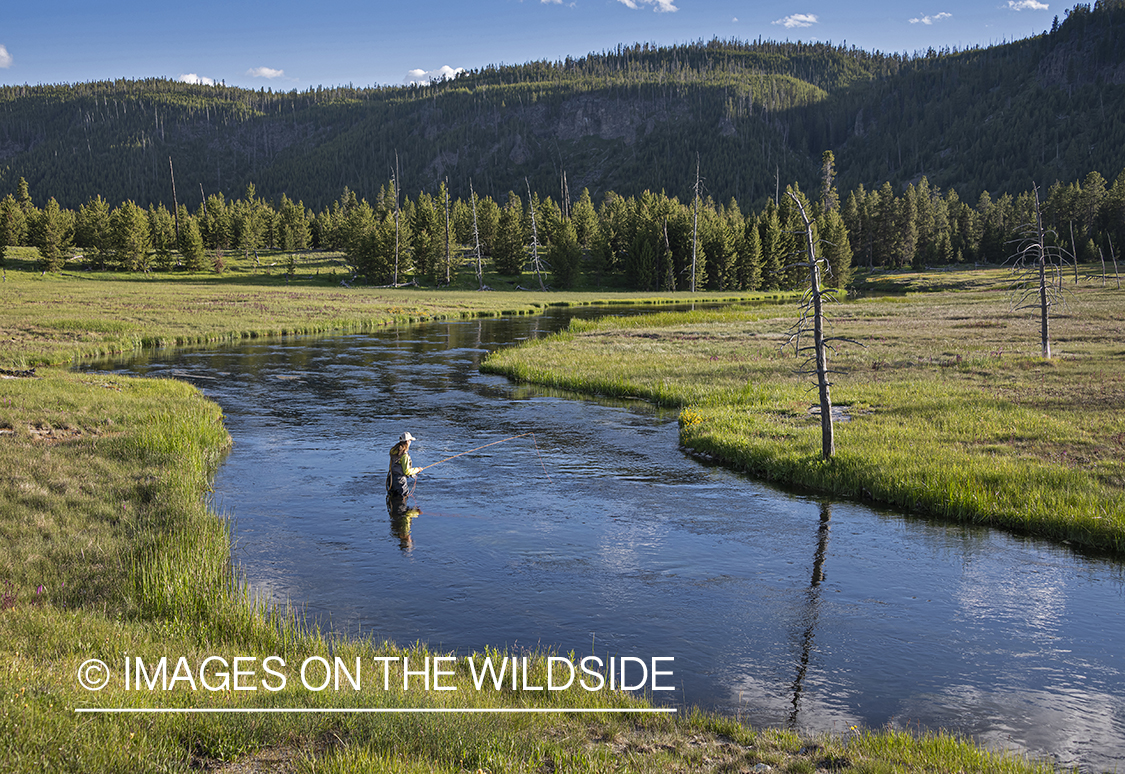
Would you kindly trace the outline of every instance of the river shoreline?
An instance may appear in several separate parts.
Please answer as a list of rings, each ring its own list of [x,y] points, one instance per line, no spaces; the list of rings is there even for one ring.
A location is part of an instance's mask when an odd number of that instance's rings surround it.
[[[1114,346],[1125,316],[1125,296],[1092,288],[1071,304],[1086,307],[1071,317],[1073,330],[1054,361],[1037,357],[1037,341],[1014,339],[1014,324],[989,292],[915,296],[842,305],[837,312],[836,334],[868,343],[862,347],[841,345],[832,365],[844,372],[835,377],[835,404],[849,407],[854,421],[837,423],[837,454],[831,462],[821,459],[819,417],[809,412],[808,380],[794,372],[798,361],[779,353],[791,319],[770,311],[663,313],[636,319],[577,322],[567,331],[492,354],[481,368],[517,381],[599,395],[636,397],[680,409],[680,443],[725,465],[771,481],[888,505],[946,520],[992,526],[1119,556],[1125,553],[1125,427],[1118,408],[1125,391]]]

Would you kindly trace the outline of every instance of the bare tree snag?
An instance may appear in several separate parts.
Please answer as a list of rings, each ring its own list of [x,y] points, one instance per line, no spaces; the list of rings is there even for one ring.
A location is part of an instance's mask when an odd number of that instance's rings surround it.
[[[472,206],[476,262],[476,272],[480,291],[491,290],[484,282],[483,275],[482,257],[477,219],[476,196],[470,179],[470,190]]]
[[[1050,308],[1063,302],[1062,275],[1066,262],[1067,254],[1064,249],[1048,242],[1047,236],[1057,237],[1054,231],[1044,230],[1041,205],[1038,195],[1038,187],[1033,184],[1035,204],[1034,221],[1023,225],[1024,235],[1015,254],[1011,259],[1015,276],[1013,310],[1032,308],[1039,310],[1041,351],[1044,359],[1051,359],[1050,330]]]
[[[544,282],[541,262],[539,257],[536,219],[534,202],[529,183],[525,176],[525,185],[527,186],[532,229],[532,242],[533,264],[541,290],[545,292],[547,289]],[[563,177],[565,190],[565,172]]]
[[[180,236],[180,229],[178,207],[174,177],[174,170],[171,156],[169,156],[169,160],[170,174],[173,198],[174,205],[173,209],[174,215],[175,231],[177,243]]]
[[[822,435],[822,457],[829,460],[834,454],[834,432],[827,353],[828,341],[824,334],[824,317],[823,306],[826,294],[832,293],[821,289],[821,264],[827,265],[827,261],[817,255],[818,241],[814,233],[813,224],[800,197],[790,190],[786,193],[796,204],[805,225],[807,264],[809,271],[809,288],[806,292],[801,316],[790,337],[790,342],[794,342],[797,352],[808,351],[810,347],[802,347],[800,341],[802,334],[807,333],[810,314],[813,335],[812,358],[818,386]]]
[[[448,286],[451,281],[451,253],[450,230],[450,210],[448,188],[448,176],[444,190],[445,237],[445,282]]]
[[[400,222],[399,199],[398,164],[398,155],[396,149],[395,154],[395,168],[392,172],[392,184],[394,189],[395,207],[395,247],[393,279],[392,286],[398,287],[400,248]]]
[[[1117,289],[1120,290],[1121,286],[1120,275],[1118,269],[1118,264],[1113,245],[1112,238],[1107,235],[1111,257],[1114,266]]]
[[[698,231],[699,191],[699,157],[697,153],[697,166],[695,183],[694,188],[694,202],[692,257],[692,273],[690,285],[690,290],[693,294],[696,290],[697,264]]]

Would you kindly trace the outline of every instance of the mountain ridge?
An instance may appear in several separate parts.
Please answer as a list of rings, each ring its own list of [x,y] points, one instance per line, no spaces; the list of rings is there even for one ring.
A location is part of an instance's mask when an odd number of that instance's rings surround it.
[[[823,150],[835,152],[842,191],[889,182],[898,189],[925,176],[936,186],[974,198],[985,190],[999,195],[1081,178],[1093,169],[1112,179],[1125,165],[1125,0],[1100,0],[1092,6],[1079,4],[1047,33],[987,48],[888,54],[822,43],[718,40],[667,47],[638,44],[575,59],[480,68],[428,86],[322,88],[286,92],[194,85],[156,78],[68,85],[0,87],[0,192],[13,191],[22,176],[38,202],[52,196],[72,208],[94,197],[171,205],[174,170],[178,202],[194,206],[213,193],[239,197],[251,182],[265,198],[289,197],[320,209],[336,199],[344,186],[369,199],[394,175],[407,193],[434,189],[447,177],[453,191],[473,190],[496,197],[527,188],[560,197],[564,173],[572,196],[587,187],[596,198],[611,190],[626,196],[650,189],[689,198],[698,160],[708,195],[757,204],[775,195],[779,181],[814,186]]]

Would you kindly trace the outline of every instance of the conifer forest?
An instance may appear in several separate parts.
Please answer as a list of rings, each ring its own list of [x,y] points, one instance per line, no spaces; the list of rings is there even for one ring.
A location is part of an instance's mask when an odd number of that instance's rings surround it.
[[[287,92],[198,85],[158,79],[0,88],[0,262],[8,246],[35,246],[45,272],[79,260],[87,269],[221,271],[223,253],[322,249],[342,252],[358,280],[369,284],[442,283],[478,264],[512,278],[539,268],[555,288],[572,287],[581,274],[613,287],[647,290],[752,290],[797,288],[802,279],[791,266],[800,220],[787,189],[803,192],[833,266],[832,284],[846,286],[855,267],[918,267],[1005,261],[1036,212],[1037,196],[1053,243],[1080,261],[1116,260],[1125,241],[1125,0],[1078,4],[1039,36],[988,47],[907,53],[868,52],[842,44],[715,40],[669,47],[634,45],[563,61],[485,67],[425,86],[315,89]]]

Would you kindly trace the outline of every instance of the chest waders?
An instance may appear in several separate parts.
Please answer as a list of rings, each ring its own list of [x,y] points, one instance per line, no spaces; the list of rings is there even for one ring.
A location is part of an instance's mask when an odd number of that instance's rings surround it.
[[[410,468],[411,464],[408,454],[403,454],[402,456],[392,459],[386,480],[387,494],[396,497],[405,497],[408,492],[407,488],[408,482],[405,470]]]

